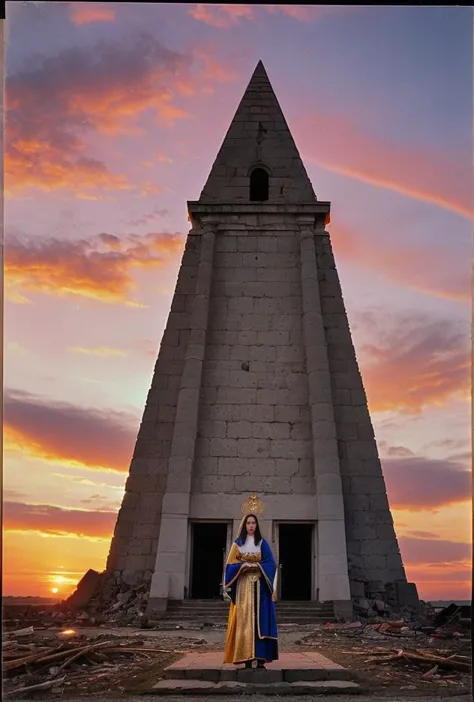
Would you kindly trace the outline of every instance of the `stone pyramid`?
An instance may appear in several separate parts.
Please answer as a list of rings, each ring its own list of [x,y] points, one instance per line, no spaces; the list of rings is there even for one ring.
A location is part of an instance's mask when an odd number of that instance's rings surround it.
[[[187,202],[192,228],[189,233],[176,286],[134,452],[106,568],[130,584],[144,580],[150,583],[149,611],[164,612],[170,600],[182,600],[203,590],[199,575],[205,568],[219,576],[219,548],[224,552],[240,519],[240,504],[252,492],[263,500],[262,528],[279,558],[286,559],[286,595],[333,603],[340,616],[350,616],[353,598],[369,596],[388,600],[408,586],[396,538],[362,379],[358,366],[328,232],[330,204],[317,199],[262,62],[258,63],[198,201]],[[306,595],[297,592],[299,579],[290,578],[299,568],[309,584]],[[294,563],[285,537],[294,540]],[[304,533],[308,535],[307,555],[302,547]]]

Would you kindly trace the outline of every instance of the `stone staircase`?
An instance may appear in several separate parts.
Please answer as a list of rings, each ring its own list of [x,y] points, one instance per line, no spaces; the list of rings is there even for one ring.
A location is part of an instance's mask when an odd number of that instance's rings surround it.
[[[170,601],[166,612],[162,621],[173,623],[191,622],[197,624],[209,623],[226,625],[227,621],[229,604],[221,600],[208,600],[190,599],[178,602]],[[276,601],[276,613],[278,625],[285,624],[319,624],[335,620],[333,602],[322,603],[313,601]]]

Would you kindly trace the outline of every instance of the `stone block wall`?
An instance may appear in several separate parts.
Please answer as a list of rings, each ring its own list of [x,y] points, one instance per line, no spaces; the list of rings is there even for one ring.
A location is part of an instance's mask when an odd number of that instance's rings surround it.
[[[362,597],[383,591],[385,583],[406,579],[386,492],[386,488],[362,379],[359,369],[328,232],[319,232],[315,238],[318,266],[318,276],[331,376],[341,474],[343,486],[347,547],[352,597]]]
[[[135,447],[121,507],[118,516],[107,563],[107,572],[120,571],[123,580],[130,584],[151,578],[155,565],[160,528],[162,500],[165,493],[172,436],[189,332],[189,322],[195,290],[200,237],[189,236],[186,245],[172,303],[171,309],[163,336]]]
[[[198,434],[196,445],[192,493],[248,493],[254,491],[264,494],[315,494],[312,453],[311,426],[302,324],[301,279],[299,261],[299,239],[292,222],[282,223],[281,216],[263,218],[249,215],[246,220],[219,230],[216,239],[205,361],[203,371]]]

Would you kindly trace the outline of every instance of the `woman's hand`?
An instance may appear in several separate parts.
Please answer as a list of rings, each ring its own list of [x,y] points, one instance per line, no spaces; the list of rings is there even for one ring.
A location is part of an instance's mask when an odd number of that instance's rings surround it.
[[[246,572],[250,571],[253,572],[257,572],[259,571],[259,567],[257,564],[253,563],[244,563],[241,568],[241,570],[245,569]]]

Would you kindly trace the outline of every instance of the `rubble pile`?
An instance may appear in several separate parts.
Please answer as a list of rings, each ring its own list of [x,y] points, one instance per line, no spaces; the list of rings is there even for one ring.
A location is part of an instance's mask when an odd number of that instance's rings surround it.
[[[51,615],[61,622],[78,623],[94,625],[106,624],[120,626],[129,626],[147,628],[148,624],[148,619],[145,613],[147,605],[149,585],[145,582],[135,586],[128,585],[122,581],[120,575],[116,576],[89,570],[78,584],[76,591],[67,599],[56,606],[56,614]]]
[[[376,598],[372,599],[364,598],[358,598],[353,601],[355,619],[372,623],[382,622],[386,619],[402,619],[407,622],[422,621],[428,624],[435,618],[435,610],[428,602],[421,601],[416,605],[406,604],[402,606],[395,600],[385,602],[384,600]]]
[[[135,627],[145,628],[148,622],[146,612],[149,588],[149,583],[145,582],[138,585],[132,586],[122,582],[120,574],[110,576],[104,572],[97,580],[97,586],[92,596],[84,606],[87,607],[87,612],[90,616],[99,615],[109,623],[121,626],[131,625]],[[81,583],[79,583],[76,592],[81,591]],[[66,601],[66,606],[70,601]]]
[[[113,691],[125,692],[125,686],[139,675],[145,666],[149,669],[151,664],[159,664],[154,670],[155,674],[178,658],[206,642],[201,640],[183,640],[187,650],[176,649],[171,646],[162,648],[157,641],[143,639],[143,635],[120,636],[107,633],[85,638],[73,629],[65,629],[59,632],[36,631],[33,626],[20,630],[3,633],[2,644],[4,696],[11,697],[21,694],[46,691],[50,694],[62,694],[66,692]]]

